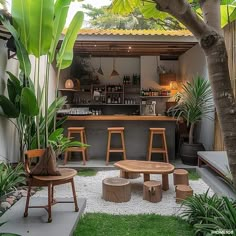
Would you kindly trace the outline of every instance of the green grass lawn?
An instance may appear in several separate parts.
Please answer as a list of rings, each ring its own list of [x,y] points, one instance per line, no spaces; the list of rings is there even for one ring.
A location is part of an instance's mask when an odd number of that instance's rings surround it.
[[[78,171],[77,175],[80,176],[88,177],[89,176],[95,176],[97,173],[98,172],[93,169],[82,169]]]
[[[193,170],[188,170],[189,174],[189,180],[196,180],[200,179],[200,177],[196,171],[197,170],[195,170],[191,169]]]
[[[128,236],[126,235],[133,236],[193,236],[194,234],[191,226],[180,218],[172,216],[163,216],[151,214],[149,215],[115,215],[95,213],[86,213],[80,220],[74,233],[74,236]]]

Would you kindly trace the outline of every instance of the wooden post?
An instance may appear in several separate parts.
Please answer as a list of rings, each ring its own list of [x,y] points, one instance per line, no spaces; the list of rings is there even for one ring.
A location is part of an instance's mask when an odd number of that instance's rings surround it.
[[[156,181],[152,180],[154,181],[148,181],[144,182],[143,189],[143,199],[154,203],[159,202],[161,201],[162,197],[162,188],[161,183],[160,181]]]
[[[168,174],[162,174],[162,188],[165,192],[166,191],[169,189]]]
[[[140,174],[138,173],[128,172],[121,170],[120,173],[120,177],[122,178],[131,179],[135,179],[140,177]]]
[[[126,202],[130,200],[131,196],[131,186],[129,180],[115,177],[116,178],[107,178],[103,180],[103,199],[106,201],[117,202]]]
[[[150,174],[143,174],[144,176],[144,182],[151,180],[150,179]]]

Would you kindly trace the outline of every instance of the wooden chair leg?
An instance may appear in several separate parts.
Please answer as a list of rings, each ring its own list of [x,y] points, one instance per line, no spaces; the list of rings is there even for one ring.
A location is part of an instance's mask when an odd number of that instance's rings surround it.
[[[83,148],[82,153],[83,165],[86,165],[86,157],[85,150]]]
[[[65,151],[64,158],[64,165],[68,164],[67,163],[68,157],[68,151]]]
[[[29,204],[31,193],[31,181],[29,181],[28,191],[27,192],[27,196],[25,208],[24,217],[27,217],[28,216],[28,212]]]
[[[53,205],[54,202],[54,186],[52,184],[51,197],[51,201]]]
[[[51,223],[52,221],[52,213],[51,209],[52,205],[51,198],[52,200],[52,183],[49,183],[48,186],[48,209],[47,207],[48,213],[48,223]]]
[[[88,149],[88,148],[85,149],[86,157],[87,162],[89,160]],[[83,132],[84,138],[84,143],[87,144],[87,140],[85,131]]]
[[[164,147],[166,152],[164,153],[165,155],[165,162],[169,163],[168,152],[167,146],[165,133],[163,133]]]
[[[106,165],[108,165],[109,161],[110,149],[111,135],[110,131],[109,133],[108,131],[108,140],[107,147],[106,160]]]
[[[124,137],[124,132],[121,132],[121,139],[122,143],[123,155],[123,159],[126,160],[126,151]]]
[[[73,196],[75,207],[75,211],[78,212],[79,210],[76,196],[75,187],[74,183],[74,179],[72,177],[71,183]]]
[[[71,152],[67,152],[67,160],[71,160]],[[68,131],[68,136],[69,140],[71,137],[71,133],[72,132]]]
[[[152,150],[153,142],[153,133],[151,130],[150,135],[149,144],[148,153],[147,160],[150,161],[151,161]]]

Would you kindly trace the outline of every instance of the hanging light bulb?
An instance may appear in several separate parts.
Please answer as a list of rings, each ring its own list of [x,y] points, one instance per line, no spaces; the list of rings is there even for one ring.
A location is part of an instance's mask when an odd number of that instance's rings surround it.
[[[103,76],[104,75],[103,71],[101,67],[101,56],[100,58],[100,66],[98,70],[97,69],[97,73]]]
[[[115,60],[113,57],[113,68],[112,72],[110,76],[110,78],[115,76],[119,76],[119,73],[116,71],[115,66]]]

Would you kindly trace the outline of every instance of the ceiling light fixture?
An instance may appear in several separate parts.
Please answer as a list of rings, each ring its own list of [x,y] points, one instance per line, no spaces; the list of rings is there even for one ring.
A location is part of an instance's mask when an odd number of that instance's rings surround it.
[[[116,71],[115,66],[115,58],[113,58],[113,68],[112,72],[110,76],[110,78],[115,76],[119,76],[119,73]]]
[[[98,70],[97,69],[97,73],[103,76],[104,76],[103,69],[102,71],[101,64],[101,56],[100,59],[100,66]]]

